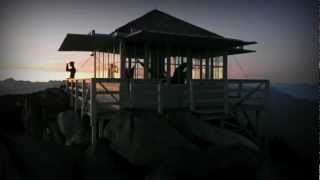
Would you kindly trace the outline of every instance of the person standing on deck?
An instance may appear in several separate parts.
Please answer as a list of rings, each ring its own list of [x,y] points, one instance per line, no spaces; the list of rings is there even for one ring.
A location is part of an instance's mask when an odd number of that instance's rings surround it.
[[[72,79],[75,77],[76,69],[74,65],[74,63],[72,60],[71,62],[66,64],[66,71],[69,71],[70,73],[70,74],[69,78],[73,78]],[[69,65],[70,63],[70,67],[69,69]]]
[[[186,63],[182,63],[182,64],[178,66],[175,70],[172,79],[171,77],[171,81],[172,83],[183,84],[186,78],[187,74],[187,73],[186,69],[187,65]]]

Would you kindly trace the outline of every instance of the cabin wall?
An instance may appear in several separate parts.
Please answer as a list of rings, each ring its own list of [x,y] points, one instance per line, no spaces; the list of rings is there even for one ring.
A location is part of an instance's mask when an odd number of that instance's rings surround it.
[[[123,41],[120,45],[122,46],[118,52],[113,52],[112,49],[105,52],[96,51],[93,58],[95,59],[96,64],[94,69],[96,70],[96,78],[121,78],[121,71],[123,75],[122,79],[166,79],[169,83],[169,79],[173,77],[176,70],[181,64],[186,63],[188,58],[191,58],[192,62],[192,72],[191,79],[223,79],[224,73],[224,65],[223,56],[214,57],[210,50],[203,51],[201,56],[197,56],[195,52],[192,50],[183,49],[158,47],[152,46],[147,43],[143,46],[140,44],[127,44]],[[123,65],[121,65],[121,57],[123,60]],[[144,52],[144,56],[140,55]],[[133,71],[133,74],[128,72]],[[179,78],[182,75],[178,74]],[[186,69],[188,69],[187,65]]]

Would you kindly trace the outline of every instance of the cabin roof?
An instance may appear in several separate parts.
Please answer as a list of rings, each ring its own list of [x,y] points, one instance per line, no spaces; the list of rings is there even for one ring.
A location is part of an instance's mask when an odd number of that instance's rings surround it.
[[[256,42],[227,38],[197,26],[191,24],[182,20],[165,13],[158,10],[152,10],[144,15],[118,28],[109,34],[85,34],[67,34],[58,51],[93,51],[95,50],[112,52],[113,51],[117,53],[119,45],[119,39],[125,39],[129,43],[141,44],[146,43],[160,47],[165,47],[169,45],[174,48],[190,48],[195,51],[212,50],[218,51],[231,50],[235,53],[240,53],[255,52],[248,50],[243,50],[242,46],[256,44]]]
[[[177,18],[168,14],[155,9],[132,21],[131,21],[124,25],[116,29],[113,33],[117,32],[120,33],[128,34],[139,31],[143,30],[144,31],[163,32],[165,33],[182,35],[189,36],[199,36],[214,37],[221,38],[223,37],[215,33],[209,31],[205,29],[189,23],[183,20]]]

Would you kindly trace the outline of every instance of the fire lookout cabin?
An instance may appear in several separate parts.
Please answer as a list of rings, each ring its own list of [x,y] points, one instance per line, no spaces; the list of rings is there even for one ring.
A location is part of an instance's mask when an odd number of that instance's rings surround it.
[[[158,10],[154,10],[118,28],[109,34],[99,34],[93,31],[88,34],[67,34],[58,51],[85,51],[92,52],[93,68],[92,78],[86,79],[66,79],[67,88],[70,94],[72,106],[75,111],[81,111],[81,116],[89,115],[91,124],[92,143],[95,143],[97,137],[102,135],[103,121],[111,119],[116,112],[127,111],[153,111],[159,115],[164,115],[168,112],[183,110],[199,116],[200,120],[214,121],[219,120],[223,128],[225,118],[232,115],[242,116],[249,121],[253,122],[256,133],[259,127],[258,121],[265,107],[268,98],[269,80],[228,79],[228,56],[232,55],[256,52],[243,47],[257,43],[255,42],[227,38],[186,22]]]

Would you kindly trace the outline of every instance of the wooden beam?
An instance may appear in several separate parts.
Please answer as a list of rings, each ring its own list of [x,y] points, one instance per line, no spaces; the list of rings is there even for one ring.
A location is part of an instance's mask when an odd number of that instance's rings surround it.
[[[79,92],[78,87],[78,80],[75,80],[75,90],[74,94],[75,92],[74,105],[74,112],[77,112],[78,108],[78,90]]]
[[[97,55],[97,76],[99,79],[100,75],[100,53],[98,50]]]
[[[213,78],[214,72],[214,68],[213,64],[214,60],[212,56],[210,59],[210,79],[215,79]]]
[[[187,50],[187,81],[189,84],[190,80],[192,80],[192,58],[190,50]]]
[[[119,43],[119,48],[120,64],[120,77],[121,79],[125,79],[126,78],[125,75],[125,65],[126,61],[125,48],[125,42],[122,38]]]
[[[202,71],[202,65],[203,67],[202,62],[202,57],[199,57],[200,65],[199,70],[200,68],[200,78],[201,80],[203,76]]]
[[[94,69],[93,70],[94,74],[94,78],[96,78],[96,51],[94,51]]]
[[[223,56],[223,73],[224,89],[224,109],[226,114],[230,113],[229,112],[229,107],[228,90],[228,53],[227,50]]]
[[[166,76],[167,80],[168,85],[169,84],[171,80],[171,57],[169,53],[168,52],[167,59],[167,73],[166,71],[167,74]]]
[[[151,57],[150,49],[148,44],[145,44],[145,48],[144,49],[145,53],[144,62],[144,79],[149,79],[149,61]]]
[[[207,56],[205,59],[206,64],[205,67],[205,79],[207,79],[208,81],[209,77],[209,59]]]
[[[97,134],[96,127],[96,85],[95,78],[91,78],[90,93],[90,112],[91,116],[90,121],[92,131],[91,134],[91,140],[92,144],[96,144],[96,132]]]
[[[84,114],[85,108],[86,97],[85,99],[86,95],[87,97],[86,92],[86,86],[84,78],[83,80],[81,80],[82,91],[82,95],[80,96],[82,96],[81,107],[81,117],[80,117],[82,121],[84,119],[82,119]]]
[[[155,56],[154,54],[154,61],[153,59],[155,66],[155,70],[156,76],[154,76],[158,79],[160,76],[160,64],[159,51],[160,50],[156,49],[154,51]]]

